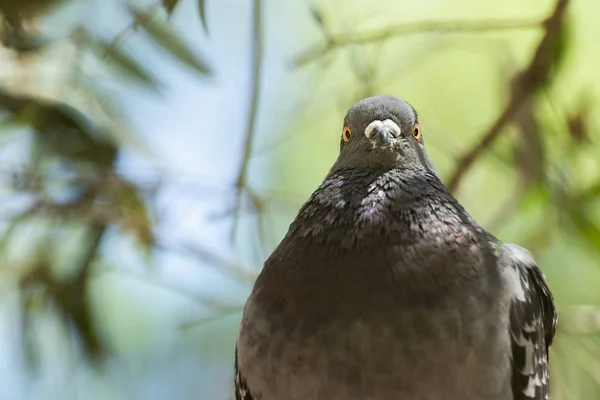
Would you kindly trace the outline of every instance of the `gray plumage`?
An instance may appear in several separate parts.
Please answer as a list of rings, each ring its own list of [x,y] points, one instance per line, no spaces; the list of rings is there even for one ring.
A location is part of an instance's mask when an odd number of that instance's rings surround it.
[[[548,399],[548,349],[554,336],[556,317],[553,300],[542,274],[524,248],[504,244],[480,227],[446,190],[425,151],[416,112],[407,102],[388,95],[364,99],[350,109],[344,121],[344,136],[338,158],[326,178],[301,209],[284,239],[265,263],[245,307],[236,348],[235,371],[236,400],[301,400],[339,399],[352,400],[483,400]]]

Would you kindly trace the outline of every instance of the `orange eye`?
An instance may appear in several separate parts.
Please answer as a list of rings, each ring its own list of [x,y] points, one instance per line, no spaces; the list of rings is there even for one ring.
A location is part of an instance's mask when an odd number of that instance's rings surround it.
[[[352,134],[351,130],[349,126],[345,126],[343,130],[342,138],[345,143],[347,143],[350,141]]]
[[[412,134],[413,136],[416,140],[420,140],[422,133],[421,129],[418,123],[415,123]]]

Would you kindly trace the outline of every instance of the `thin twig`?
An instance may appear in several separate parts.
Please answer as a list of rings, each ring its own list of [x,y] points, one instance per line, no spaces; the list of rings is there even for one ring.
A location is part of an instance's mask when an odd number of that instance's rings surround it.
[[[242,200],[242,196],[247,183],[247,173],[252,147],[253,138],[255,133],[256,120],[260,95],[260,85],[262,61],[262,41],[261,6],[261,0],[253,0],[252,46],[251,55],[252,53],[250,104],[248,117],[242,157],[240,166],[236,181],[236,187],[235,200],[233,212],[233,223],[231,235],[232,242],[235,236]]]
[[[180,253],[189,255],[198,259],[222,273],[243,283],[248,284],[253,283],[256,278],[256,272],[236,261],[218,255],[199,244],[190,242],[178,245],[158,244],[158,247],[168,251],[174,251]]]
[[[448,188],[452,193],[456,190],[463,177],[474,162],[497,138],[505,126],[517,113],[521,107],[540,86],[545,83],[547,75],[552,59],[554,45],[558,36],[565,12],[569,0],[558,0],[552,15],[546,19],[544,23],[545,33],[537,48],[529,65],[516,76],[511,95],[504,110],[488,130],[482,136],[478,142],[460,158],[449,182]]]
[[[185,330],[202,327],[211,323],[218,321],[236,314],[241,314],[243,311],[243,306],[241,303],[240,305],[219,309],[217,313],[191,321],[183,323],[178,327],[182,330]]]
[[[331,51],[343,46],[379,42],[395,37],[421,33],[439,33],[484,32],[502,30],[527,29],[541,26],[544,21],[529,19],[521,20],[492,20],[474,21],[470,20],[448,21],[422,21],[394,26],[384,29],[371,30],[363,32],[343,34],[331,37],[322,45],[306,50],[294,59],[292,64],[296,67],[306,64],[319,58]]]
[[[138,29],[140,25],[146,21],[142,20],[138,18],[136,18],[118,34],[110,42],[106,48],[105,53],[106,57],[110,56],[112,51],[120,45],[134,32]],[[154,12],[162,6],[162,1],[159,1],[149,8],[148,13],[148,18],[152,18],[154,16]]]
[[[239,309],[241,307],[239,303],[231,302],[224,302],[209,296],[203,295],[200,293],[192,292],[180,286],[158,278],[158,276],[145,273],[138,273],[130,269],[110,267],[106,267],[96,270],[93,277],[98,278],[111,274],[133,279],[151,286],[166,292],[174,294],[198,304],[206,307],[217,313],[223,310]]]

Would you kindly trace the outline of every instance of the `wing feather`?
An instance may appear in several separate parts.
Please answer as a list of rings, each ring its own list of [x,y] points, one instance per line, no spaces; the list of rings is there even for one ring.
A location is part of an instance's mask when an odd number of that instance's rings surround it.
[[[527,250],[515,245],[505,245],[511,261],[510,268],[514,268],[519,280],[520,287],[511,303],[510,310],[510,329],[512,360],[512,384],[514,400],[546,400],[550,398],[549,385],[548,351],[555,335],[557,320],[557,315],[553,297],[545,281],[544,274],[535,263]]]
[[[238,366],[237,345],[235,351],[234,374],[234,378],[235,398],[237,400],[259,400],[254,398],[250,392],[245,379],[242,374]]]

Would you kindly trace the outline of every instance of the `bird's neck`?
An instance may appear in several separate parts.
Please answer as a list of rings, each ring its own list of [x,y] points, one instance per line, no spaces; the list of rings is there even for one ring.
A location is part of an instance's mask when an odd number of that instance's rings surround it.
[[[309,214],[323,210],[328,210],[337,214],[347,214],[359,216],[363,213],[376,214],[397,209],[418,208],[426,203],[424,199],[435,198],[439,201],[455,201],[438,177],[430,171],[425,169],[396,169],[382,170],[366,169],[341,169],[333,171],[329,174],[321,185],[313,194],[305,206]]]
[[[413,169],[409,170],[399,169],[385,170],[363,169],[339,169],[331,172],[322,184],[305,204],[291,227],[291,233],[321,241],[333,241],[346,240],[356,244],[363,238],[367,241],[385,239],[394,234],[388,230],[401,230],[408,235],[412,225],[418,221],[425,222],[435,220],[438,216],[435,209],[444,209],[450,207],[462,208],[448,192],[438,177],[430,171]],[[413,232],[418,235],[422,232]]]

